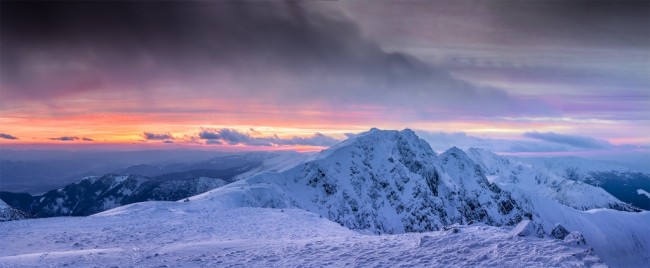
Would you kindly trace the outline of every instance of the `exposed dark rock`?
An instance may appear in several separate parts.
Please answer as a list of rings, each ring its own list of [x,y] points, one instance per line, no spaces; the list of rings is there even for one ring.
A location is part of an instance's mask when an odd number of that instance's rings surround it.
[[[552,230],[550,234],[551,237],[562,240],[570,234],[570,232],[561,225],[560,224],[556,224],[554,228]]]

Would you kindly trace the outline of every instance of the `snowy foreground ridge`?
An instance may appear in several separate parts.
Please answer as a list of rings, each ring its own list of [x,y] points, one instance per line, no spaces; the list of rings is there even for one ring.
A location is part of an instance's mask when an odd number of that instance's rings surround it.
[[[85,218],[58,218],[0,222],[0,267],[65,266],[234,266],[248,267],[291,266],[336,267],[359,266],[430,266],[569,267],[584,266],[647,267],[650,262],[650,212],[632,212],[635,208],[621,202],[600,188],[565,179],[557,173],[477,149],[465,152],[455,147],[439,155],[410,130],[388,131],[372,129],[300,162],[246,177],[241,180],[179,202],[145,202],[120,207]]]
[[[491,226],[474,226],[445,231],[394,235],[366,235],[357,233],[312,213],[295,209],[241,208],[207,211],[188,205],[163,202],[144,202],[86,218],[59,218],[19,221],[9,225],[5,223],[0,230],[4,245],[16,245],[10,247],[2,246],[0,266],[13,267],[31,267],[35,266],[108,267],[113,265],[124,267],[179,267],[222,267],[226,266],[245,267],[371,267],[492,266],[509,267],[545,266],[568,267],[602,265],[598,257],[584,247],[577,247],[560,240],[510,236],[507,231]]]

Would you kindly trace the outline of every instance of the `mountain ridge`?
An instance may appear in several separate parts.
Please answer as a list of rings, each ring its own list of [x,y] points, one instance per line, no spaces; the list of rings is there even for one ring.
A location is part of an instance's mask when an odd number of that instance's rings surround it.
[[[277,173],[263,173],[191,198],[190,200],[212,200],[228,206],[298,207],[324,216],[349,228],[377,233],[396,233],[438,230],[444,226],[454,223],[485,222],[495,226],[515,224],[531,214],[522,210],[507,192],[501,191],[497,186],[489,184],[479,171],[477,175],[470,159],[463,153],[463,159],[452,158],[453,150],[441,156],[450,157],[449,161],[443,163],[427,143],[410,130],[399,131],[371,129],[311,157],[287,170]],[[468,174],[475,174],[477,178],[460,183],[457,174],[448,174],[444,172],[443,164],[468,166],[468,170],[460,169]]]

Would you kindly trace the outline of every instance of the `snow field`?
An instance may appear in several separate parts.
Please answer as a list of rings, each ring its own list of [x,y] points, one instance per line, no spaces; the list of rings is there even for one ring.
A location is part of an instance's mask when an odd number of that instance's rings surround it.
[[[122,207],[93,216],[27,220],[0,223],[0,237],[4,243],[0,250],[0,267],[91,267],[95,266],[106,267],[184,267],[207,266],[230,267],[438,267],[496,266],[503,267],[535,267],[544,266],[567,267],[602,266],[602,262],[588,248],[570,246],[560,240],[510,236],[507,229],[487,226],[467,226],[445,231],[391,235],[367,235],[352,231],[315,214],[296,209],[244,208],[210,210],[186,203],[158,202],[145,202]]]

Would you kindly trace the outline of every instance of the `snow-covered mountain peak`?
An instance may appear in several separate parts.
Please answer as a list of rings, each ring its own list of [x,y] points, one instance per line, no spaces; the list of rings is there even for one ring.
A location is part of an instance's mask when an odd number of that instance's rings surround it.
[[[256,207],[296,207],[317,213],[350,228],[378,233],[395,233],[436,230],[453,223],[484,222],[493,225],[503,225],[514,224],[527,215],[507,193],[490,184],[469,157],[459,149],[451,150],[446,156],[454,159],[443,163],[427,143],[408,129],[401,131],[372,129],[310,157],[302,163],[280,172],[265,172],[190,199],[208,204],[229,207],[251,206]],[[449,168],[453,165],[467,168]]]
[[[467,164],[471,163],[473,165],[475,164],[473,160],[462,150],[454,146],[454,147],[450,148],[441,154],[440,157],[442,163],[453,162]]]
[[[345,157],[349,154],[352,148],[365,148],[364,154],[371,153],[376,155],[380,155],[385,152],[392,153],[397,153],[405,155],[410,155],[410,158],[416,157],[431,158],[435,159],[436,155],[427,142],[419,138],[411,129],[405,129],[400,131],[396,130],[382,130],[377,128],[373,128],[368,131],[361,133],[312,156],[307,158],[305,162],[309,162],[315,160],[328,158]]]
[[[368,131],[363,132],[342,142],[342,144],[349,144],[357,142],[367,142],[371,141],[382,142],[386,142],[400,140],[404,141],[411,144],[418,144],[422,143],[426,144],[426,147],[429,147],[428,143],[418,137],[413,131],[409,129],[405,129],[400,131],[396,130],[382,130],[377,128],[373,128]]]
[[[481,167],[486,176],[493,178],[493,176],[501,174],[506,170],[516,168],[523,164],[516,161],[512,161],[508,158],[503,156],[498,155],[491,151],[485,149],[479,148],[470,148],[467,152],[468,157],[469,157],[477,164]]]
[[[489,183],[480,166],[462,150],[456,147],[452,147],[440,155],[440,161],[446,173],[453,175],[449,184],[456,184],[461,183],[464,187],[468,187],[472,184],[478,184],[484,187],[488,187]]]
[[[493,152],[489,150],[481,148],[472,147],[467,150],[467,155],[471,157],[474,160],[478,159],[479,156],[481,158],[479,159],[492,158],[500,158],[502,157]]]

